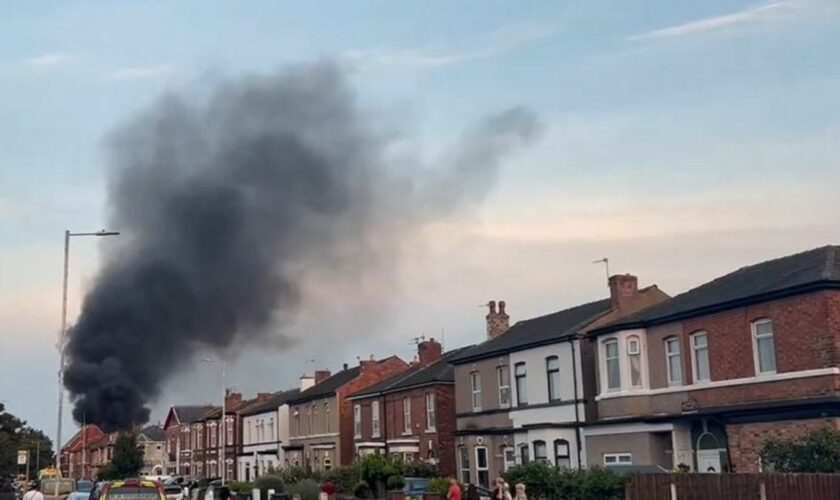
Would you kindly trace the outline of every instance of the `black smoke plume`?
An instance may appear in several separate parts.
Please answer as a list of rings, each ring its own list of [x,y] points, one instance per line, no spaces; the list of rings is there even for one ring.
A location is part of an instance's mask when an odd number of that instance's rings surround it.
[[[98,424],[107,431],[126,429],[150,419],[146,404],[157,396],[165,381],[188,363],[190,353],[203,349],[223,350],[235,343],[277,341],[272,331],[306,299],[300,291],[308,269],[360,276],[398,258],[401,237],[468,204],[480,200],[495,179],[499,160],[507,151],[532,138],[540,127],[529,112],[518,107],[489,118],[456,140],[442,164],[426,169],[414,158],[399,159],[393,150],[394,135],[378,131],[370,124],[382,122],[361,109],[340,67],[329,62],[290,68],[276,74],[227,81],[199,97],[167,95],[114,134],[110,142],[109,202],[113,227],[123,232],[116,250],[110,254],[85,300],[69,341],[65,383],[74,402],[74,419]]]

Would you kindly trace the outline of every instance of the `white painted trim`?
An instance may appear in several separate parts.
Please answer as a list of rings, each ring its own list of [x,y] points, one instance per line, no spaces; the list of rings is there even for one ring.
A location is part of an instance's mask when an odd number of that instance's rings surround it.
[[[707,331],[703,330],[698,330],[689,335],[689,345],[691,365],[692,375],[692,380],[694,384],[707,384],[710,382],[710,378],[699,380],[698,379],[698,374],[697,349],[695,345],[696,340],[695,339],[702,335],[706,340],[706,344],[704,348],[706,352],[706,357],[708,374],[709,378],[711,375],[711,370],[709,344],[709,337]]]
[[[840,368],[836,367],[824,368],[791,372],[775,373],[743,378],[706,382],[699,384],[644,390],[626,391],[622,392],[601,394],[595,397],[596,401],[619,397],[630,397],[644,395],[651,395],[681,392],[686,392],[741,385],[745,385],[814,377],[830,375],[840,375]]]
[[[385,443],[368,441],[369,442],[359,442],[355,443],[356,447],[359,448],[386,447]]]
[[[387,440],[388,445],[389,444],[413,444],[418,445],[420,440],[419,439],[391,439]]]
[[[335,444],[323,444],[321,445],[312,445],[309,447],[313,450],[332,450],[336,448]]]
[[[753,352],[754,366],[755,374],[759,376],[766,376],[776,374],[778,369],[778,363],[776,355],[775,336],[775,330],[772,319],[767,318],[760,318],[750,322]],[[760,355],[758,347],[757,325],[767,323],[771,324],[771,333],[768,337],[773,341],[774,361],[773,359],[775,370],[763,372],[760,369]]]
[[[632,433],[649,432],[673,431],[674,427],[673,423],[648,424],[644,423],[629,423],[625,424],[606,425],[584,428],[584,437]]]
[[[304,435],[294,436],[290,437],[290,440],[301,440],[318,438],[331,437],[338,437],[340,433],[326,433],[324,434],[320,434]]]

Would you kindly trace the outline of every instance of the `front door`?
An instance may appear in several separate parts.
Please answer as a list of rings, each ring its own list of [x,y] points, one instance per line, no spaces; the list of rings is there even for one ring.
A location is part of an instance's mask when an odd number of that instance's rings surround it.
[[[714,449],[708,449],[706,450],[698,450],[697,452],[698,472],[703,473],[720,473],[721,469],[720,450]]]

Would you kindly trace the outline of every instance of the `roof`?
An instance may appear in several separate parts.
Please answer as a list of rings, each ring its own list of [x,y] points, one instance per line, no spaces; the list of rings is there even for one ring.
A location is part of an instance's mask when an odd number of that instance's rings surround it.
[[[361,372],[361,365],[338,372],[325,380],[304,391],[300,392],[296,397],[287,402],[291,404],[310,401],[333,395],[342,386],[358,377]]]
[[[464,351],[455,356],[451,360],[455,365],[494,356],[499,354],[521,350],[531,347],[552,343],[574,336],[582,329],[597,319],[610,312],[612,301],[609,298],[580,305],[542,316],[517,322],[504,333]]]
[[[99,427],[94,424],[87,424],[69,439],[62,448],[62,451],[72,452],[81,450],[83,446],[86,447],[91,443],[95,442],[102,438],[105,434]]]
[[[158,442],[166,441],[166,435],[164,431],[160,426],[156,425],[150,425],[140,431],[140,435],[141,434],[146,437],[149,441],[153,441]]]
[[[594,330],[595,334],[650,325],[662,324],[681,319],[710,313],[806,292],[822,288],[840,286],[840,246],[826,246],[745,267],[739,269],[635,314],[630,315]]]
[[[188,424],[193,423],[199,420],[210,410],[214,408],[212,405],[190,405],[188,406],[174,406],[173,409],[178,419],[179,423],[184,424]]]
[[[265,401],[257,402],[254,404],[243,408],[239,413],[240,415],[245,416],[253,415],[277,409],[279,407],[287,403],[299,395],[301,391],[298,389],[293,389],[291,390],[279,391],[273,394],[271,398]]]
[[[424,366],[415,366],[404,372],[354,394],[349,398],[354,399],[395,392],[421,386],[442,383],[454,384],[454,372],[451,362],[451,358],[474,346],[468,346],[446,352],[440,361]]]

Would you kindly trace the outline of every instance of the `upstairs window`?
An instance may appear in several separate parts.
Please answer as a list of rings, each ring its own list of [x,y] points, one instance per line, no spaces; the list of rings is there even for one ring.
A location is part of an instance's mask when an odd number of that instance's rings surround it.
[[[604,343],[604,356],[607,375],[607,389],[610,391],[617,391],[621,389],[621,384],[620,367],[618,341],[615,339],[610,339]]]
[[[470,375],[471,390],[472,400],[472,411],[481,411],[482,407],[482,395],[481,380],[480,373],[476,372],[472,372]]]
[[[511,400],[510,397],[510,375],[508,366],[499,366],[497,369],[497,375],[499,391],[499,406],[502,408],[509,408]]]
[[[641,364],[641,344],[638,336],[630,336],[627,340],[627,356],[630,372],[630,383],[631,387],[636,388],[642,387]]]
[[[406,397],[407,398],[403,398],[403,412],[404,416],[403,421],[404,425],[403,434],[411,434],[411,403],[410,399]]]
[[[548,398],[549,402],[557,401],[561,400],[560,379],[560,364],[557,356],[551,356],[546,358],[547,381],[548,385]]]
[[[372,421],[372,437],[380,437],[380,418],[379,401],[374,401],[371,403]]]
[[[755,364],[757,374],[770,374],[776,372],[776,360],[772,320],[766,319],[762,319],[752,323]]]
[[[515,365],[515,379],[517,395],[517,406],[524,406],[528,404],[527,383],[527,377],[526,364],[522,362]]]
[[[697,332],[691,336],[693,378],[695,383],[709,382],[710,378],[709,358],[708,339],[706,332]]]
[[[435,397],[434,393],[429,392],[425,394],[426,416],[426,426],[427,430],[432,431],[436,430],[436,418]]]
[[[324,405],[325,430],[326,433],[330,433],[331,429],[330,410],[329,403],[325,402]]]
[[[680,342],[677,337],[671,337],[664,340],[666,356],[668,385],[673,386],[677,386],[682,384],[682,364]]]
[[[354,420],[354,438],[361,438],[362,433],[361,430],[361,409],[360,405],[356,404],[353,408]]]

